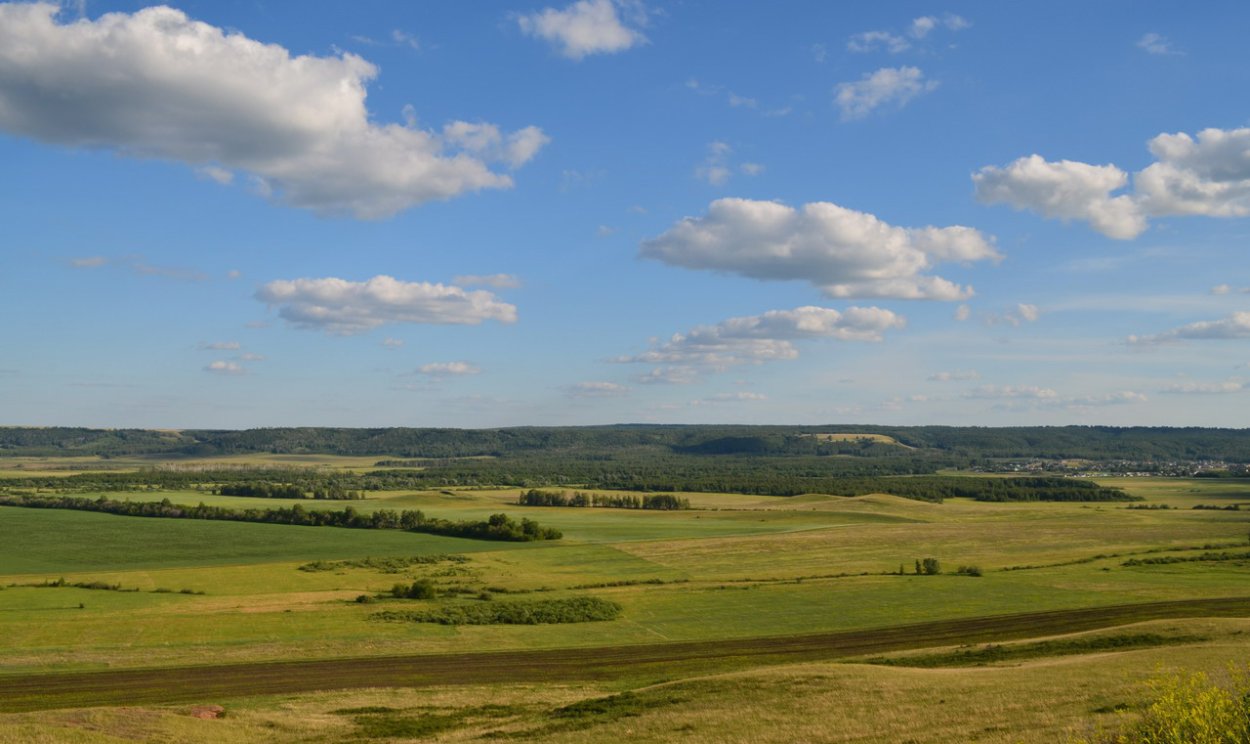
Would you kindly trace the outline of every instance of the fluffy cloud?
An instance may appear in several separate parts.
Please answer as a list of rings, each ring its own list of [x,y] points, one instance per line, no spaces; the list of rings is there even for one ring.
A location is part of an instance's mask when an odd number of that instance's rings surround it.
[[[461,361],[441,362],[424,364],[417,369],[418,373],[429,377],[438,378],[475,375],[480,373],[481,369],[470,363]]]
[[[708,145],[708,154],[703,163],[696,167],[694,174],[696,178],[703,180],[714,186],[721,186],[727,184],[732,172],[728,165],[728,159],[731,149],[726,142],[714,141]]]
[[[1148,143],[1156,161],[1132,177],[1133,192],[1112,197],[1112,193],[1128,186],[1128,174],[1114,165],[1093,165],[1071,161],[1049,162],[1037,154],[1019,159],[1004,167],[987,166],[973,175],[978,198],[985,203],[1004,203],[1054,219],[1087,221],[1096,230],[1114,239],[1134,238],[1146,229],[1149,217],[1197,215],[1216,217],[1250,217],[1250,128],[1223,130],[1211,128],[1200,131],[1195,139],[1186,133],[1160,134]]]
[[[1145,34],[1137,41],[1136,46],[1142,49],[1150,54],[1167,56],[1174,55],[1181,55],[1184,53],[1175,49],[1167,38],[1157,33],[1150,32]]]
[[[1097,230],[1113,238],[1132,238],[1146,228],[1146,219],[1135,199],[1124,195],[1112,197],[1110,193],[1127,185],[1128,174],[1113,165],[1093,165],[1072,161],[1047,162],[1037,154],[1014,161],[1003,169],[992,166],[983,168],[973,176],[977,196],[984,204],[1005,203],[1019,209],[1029,209],[1050,218],[1087,221]]]
[[[691,366],[679,365],[675,366],[657,367],[646,373],[634,376],[633,381],[640,384],[689,384],[697,381],[699,377],[697,369]]]
[[[691,406],[715,405],[719,404],[741,402],[750,402],[763,401],[769,399],[764,394],[746,391],[737,391],[739,392],[720,393],[704,398],[690,401]]]
[[[713,201],[704,217],[685,218],[661,236],[642,243],[641,255],[678,266],[736,274],[762,280],[809,280],[832,298],[883,297],[903,299],[961,300],[970,296],[973,290],[925,272],[937,262],[952,261],[966,262],[999,258],[990,239],[974,229],[962,226],[910,228],[894,227],[872,215],[825,202],[808,203],[800,210],[774,202],[730,198]]]
[[[903,35],[881,30],[864,32],[853,35],[848,41],[847,46],[848,52],[865,53],[881,50],[896,54],[906,51],[912,47],[912,40],[920,41],[928,37],[930,33],[939,28],[955,31],[966,29],[971,25],[966,19],[954,14],[948,14],[940,18],[933,16],[923,16],[914,18]],[[824,50],[821,46],[819,61],[823,61]]]
[[[995,312],[987,313],[982,316],[986,325],[992,326],[1002,324],[1017,327],[1027,322],[1036,322],[1040,316],[1040,310],[1036,305],[1020,303],[1013,308],[999,313]]]
[[[932,31],[937,28],[942,27],[952,31],[959,31],[970,27],[971,23],[959,15],[947,14],[940,19],[933,16],[926,16],[914,18],[907,34],[916,39],[923,39]]]
[[[956,371],[945,371],[936,373],[926,378],[930,381],[938,382],[961,381],[967,381],[980,379],[980,374],[975,370],[958,370]]]
[[[1142,403],[1148,401],[1148,396],[1135,391],[1118,391],[1109,393],[1065,399],[1064,407],[1073,409]]]
[[[1160,391],[1165,394],[1174,394],[1185,395],[1190,394],[1207,395],[1228,394],[1240,392],[1246,389],[1245,383],[1235,380],[1229,380],[1224,382],[1212,383],[1204,383],[1190,382],[1173,384]]]
[[[255,295],[257,299],[278,310],[280,316],[297,328],[324,330],[328,333],[342,335],[358,334],[388,323],[446,324],[479,324],[489,319],[509,323],[516,321],[516,306],[502,302],[493,294],[485,290],[468,291],[459,287],[433,283],[401,281],[381,274],[362,283],[336,278],[279,280],[264,285]]]
[[[880,49],[893,53],[900,53],[910,48],[910,42],[905,38],[886,31],[869,31],[853,35],[848,41],[847,46],[848,51],[859,53],[868,53]]]
[[[1250,215],[1250,128],[1227,130],[1209,128],[1199,132],[1196,139],[1184,133],[1160,134],[1149,142],[1149,149],[1158,161],[1137,174],[1134,183],[1138,196],[1149,213],[1156,216],[1179,215],[1202,215],[1218,217],[1242,217]]]
[[[372,124],[365,103],[367,83],[377,75],[377,67],[350,52],[331,57],[293,56],[285,48],[189,19],[182,11],[162,6],[65,24],[57,22],[57,4],[0,4],[0,130],[58,145],[109,150],[127,155],[185,162],[219,183],[230,183],[236,170],[250,174],[255,190],[296,206],[362,218],[381,218],[430,200],[445,199],[480,189],[511,187],[512,178],[489,167],[492,161],[519,167],[547,141],[533,126],[505,136],[491,125],[452,123],[441,134],[409,126]],[[465,129],[487,130],[471,143],[459,135]]]
[[[807,306],[789,310],[773,310],[760,315],[732,318],[715,325],[698,326],[686,334],[679,333],[642,354],[617,358],[617,362],[708,368],[722,370],[736,365],[793,359],[799,355],[794,342],[807,339],[832,339],[846,341],[879,341],[885,331],[904,327],[904,318],[886,309],[852,307],[843,312],[827,308]]]
[[[860,81],[839,83],[835,89],[835,102],[840,109],[843,121],[862,118],[883,105],[893,104],[900,108],[917,96],[934,90],[939,84],[935,81],[925,81],[923,72],[918,68],[909,66],[897,68],[882,68],[863,77]]]
[[[1238,311],[1222,319],[1196,322],[1157,334],[1144,336],[1128,336],[1128,343],[1138,345],[1148,345],[1185,340],[1210,340],[1250,338],[1250,311]]]
[[[1053,389],[1034,386],[1014,386],[982,385],[967,393],[962,397],[976,399],[1057,399],[1059,394]]]
[[[715,186],[722,186],[728,183],[734,170],[730,162],[732,147],[723,141],[714,141],[708,144],[708,154],[702,163],[694,168],[694,177]],[[756,176],[762,173],[766,169],[762,164],[748,162],[740,165],[737,170],[745,175]]]
[[[622,19],[617,9],[629,9],[631,25],[646,25],[646,10],[640,3],[614,2],[610,0],[579,0],[560,11],[549,7],[540,11],[517,16],[516,21],[524,34],[550,42],[565,57],[578,60],[593,54],[610,54],[624,51],[647,41],[645,36]]]
[[[204,371],[215,374],[229,376],[246,374],[246,369],[241,365],[232,361],[219,360],[212,362],[204,367]]]
[[[628,394],[630,388],[616,383],[604,381],[587,381],[565,386],[564,390],[566,395],[573,398],[590,398],[621,397]]]

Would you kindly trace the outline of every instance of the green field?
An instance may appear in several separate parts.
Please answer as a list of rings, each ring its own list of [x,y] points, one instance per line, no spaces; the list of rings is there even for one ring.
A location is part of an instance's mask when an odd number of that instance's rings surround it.
[[[229,672],[203,703],[229,703],[231,717],[213,724],[224,740],[245,741],[270,722],[287,739],[333,741],[356,730],[422,730],[415,719],[438,717],[440,738],[474,738],[497,726],[554,741],[609,740],[628,728],[655,742],[675,730],[710,733],[708,716],[775,703],[783,680],[801,680],[802,698],[814,706],[854,680],[855,698],[868,703],[867,689],[890,698],[944,672],[974,707],[993,678],[1019,683],[1025,667],[1047,680],[1065,663],[1094,675],[1094,657],[1123,673],[1080,699],[1053,690],[1046,724],[997,712],[1003,730],[981,732],[985,741],[1051,741],[1037,732],[1076,731],[1094,718],[1092,700],[1141,696],[1132,687],[1160,663],[1212,670],[1247,657],[1246,620],[1202,620],[1208,598],[1250,598],[1250,520],[1244,511],[1189,508],[1250,502],[1250,484],[1236,480],[1124,478],[1106,481],[1170,509],[1131,509],[1123,503],[983,503],[956,498],[937,505],[884,495],[774,497],[690,493],[692,509],[667,512],[598,508],[516,506],[517,489],[372,492],[353,509],[420,509],[430,516],[453,520],[480,519],[501,511],[561,529],[566,537],[556,542],[506,543],[377,530],[129,517],[87,512],[0,507],[0,686],[34,684],[35,675],[149,669],[177,675],[187,666],[343,659],[446,658],[489,652],[548,654],[520,665],[557,668],[570,648],[601,665],[611,647],[622,661],[584,676],[537,678],[501,671],[493,677],[421,677],[435,704],[405,691],[316,693],[307,673],[280,699],[273,689],[231,685]],[[844,660],[792,666],[824,654],[788,655],[776,651],[819,633],[886,639],[886,628],[919,623],[929,630],[882,649],[927,648],[985,636],[941,635],[933,623],[985,630],[1004,627],[987,617],[1041,612],[1010,637],[1029,638],[1146,621],[1181,639],[1154,647],[1007,663],[978,671],[864,666]],[[180,713],[189,701],[155,694],[137,712],[13,712],[0,715],[0,740],[111,741],[103,732],[136,727],[155,736],[194,741],[201,735]],[[595,596],[621,605],[618,620],[569,624],[453,626],[374,621],[373,613],[444,604],[541,600]],[[616,718],[610,711],[571,727],[551,722],[551,711],[576,700],[631,690],[643,698],[642,708]],[[111,494],[111,498],[251,508],[290,505],[292,501],[218,496],[200,490]],[[429,579],[444,599],[354,601],[418,579]],[[742,741],[811,737],[814,724],[793,721],[776,729],[755,728]],[[960,715],[942,710],[934,736],[916,741],[958,741]],[[388,570],[364,558],[438,556],[461,555],[465,560],[418,562]],[[853,705],[842,705],[847,735],[838,741],[871,741]],[[1175,609],[1164,616],[1135,611],[1113,617],[1099,608],[1161,602]],[[506,712],[478,710],[474,694],[498,700],[526,699]],[[700,697],[696,707],[645,702],[668,688],[679,698]],[[403,686],[402,679],[361,666],[362,682]],[[939,575],[914,575],[914,562],[936,557],[945,570]],[[121,591],[42,585],[59,581],[116,585]],[[383,706],[401,712],[337,715],[334,710]],[[677,660],[680,643],[712,649]],[[47,695],[42,706],[65,707],[76,699]],[[345,502],[305,502],[305,508],[342,509]],[[1190,559],[1125,566],[1132,558]],[[315,561],[340,562],[312,572],[299,567]],[[959,566],[976,566],[981,576],[956,574]],[[369,714],[400,721],[369,723]],[[401,705],[354,701],[401,700]]]

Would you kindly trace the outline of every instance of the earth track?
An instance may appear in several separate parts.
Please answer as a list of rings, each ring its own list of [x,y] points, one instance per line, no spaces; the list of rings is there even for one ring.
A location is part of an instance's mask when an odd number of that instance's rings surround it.
[[[825,660],[929,647],[1019,639],[1091,630],[1151,620],[1197,617],[1250,617],[1250,596],[1130,604],[934,621],[857,631],[713,641],[675,642],[625,646],[350,658],[319,660],[0,676],[0,713],[62,708],[200,702],[255,695],[282,694],[371,687],[412,687],[523,682],[597,680],[652,674],[670,677],[675,672]]]

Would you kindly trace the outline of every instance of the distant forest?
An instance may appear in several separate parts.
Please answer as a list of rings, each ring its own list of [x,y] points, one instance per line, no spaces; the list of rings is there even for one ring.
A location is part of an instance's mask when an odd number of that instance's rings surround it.
[[[1250,464],[1250,429],[1073,426],[1057,427],[900,427],[857,425],[787,426],[665,425],[614,425],[575,427],[525,427],[490,429],[409,428],[274,428],[243,430],[166,430],[11,427],[0,428],[0,457],[9,456],[207,456],[241,454],[317,454],[439,459],[473,457],[508,458],[538,454],[580,460],[662,455],[715,457],[723,455],[785,457],[855,456],[880,462],[903,461],[866,469],[862,474],[931,472],[937,467],[964,467],[984,458],[1014,458],[1124,460],[1160,462],[1210,460]],[[821,438],[820,434],[884,435],[898,442]]]

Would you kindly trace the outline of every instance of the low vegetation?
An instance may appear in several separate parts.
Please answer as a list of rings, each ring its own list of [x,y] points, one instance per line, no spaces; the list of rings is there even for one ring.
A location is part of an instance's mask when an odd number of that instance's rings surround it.
[[[1222,685],[1213,682],[1207,674],[1199,672],[1191,674],[1176,674],[1155,678],[1150,684],[1152,698],[1138,719],[1126,725],[1118,732],[1097,737],[1084,744],[1244,744],[1250,741],[1250,680],[1245,672],[1234,672],[1230,684]]]
[[[379,621],[430,623],[445,625],[528,625],[596,622],[613,620],[620,616],[622,608],[618,603],[591,596],[577,596],[566,598],[531,601],[503,601],[495,600],[469,604],[446,605],[427,610],[385,611],[373,614],[371,618]]]
[[[893,657],[878,657],[866,660],[869,664],[922,668],[965,667],[1049,657],[1129,650],[1200,642],[1208,639],[1202,636],[1186,635],[1167,636],[1156,633],[1127,634],[1085,637],[1012,644],[987,644],[957,649],[949,652]]]
[[[298,504],[288,508],[242,510],[199,504],[195,506],[175,505],[167,497],[159,502],[138,502],[113,500],[103,496],[94,499],[65,496],[40,496],[0,494],[0,506],[90,511],[128,516],[251,522],[305,526],[324,526],[363,529],[390,529],[472,539],[514,541],[558,540],[563,536],[559,530],[543,527],[533,520],[522,519],[519,523],[501,512],[481,521],[454,521],[427,517],[419,510],[398,511],[381,509],[366,514],[349,507],[341,511],[325,510],[306,510]]]
[[[689,509],[690,505],[689,499],[666,494],[627,495],[619,494],[600,494],[575,491],[571,494],[564,491],[547,491],[533,489],[519,494],[517,504],[524,506],[621,508],[626,509],[661,510],[667,511]]]
[[[364,498],[364,494],[356,490],[347,490],[336,484],[332,484],[315,487],[310,494],[295,484],[258,482],[260,483],[243,483],[222,485],[214,489],[215,494],[220,495],[261,498],[333,500],[358,500]]]
[[[362,559],[334,561],[315,561],[298,566],[298,570],[308,572],[338,571],[348,569],[359,569],[372,570],[389,574],[401,573],[407,569],[416,566],[436,565],[443,563],[463,564],[471,560],[466,556],[455,554],[434,554],[436,555],[381,558],[366,557]]]

